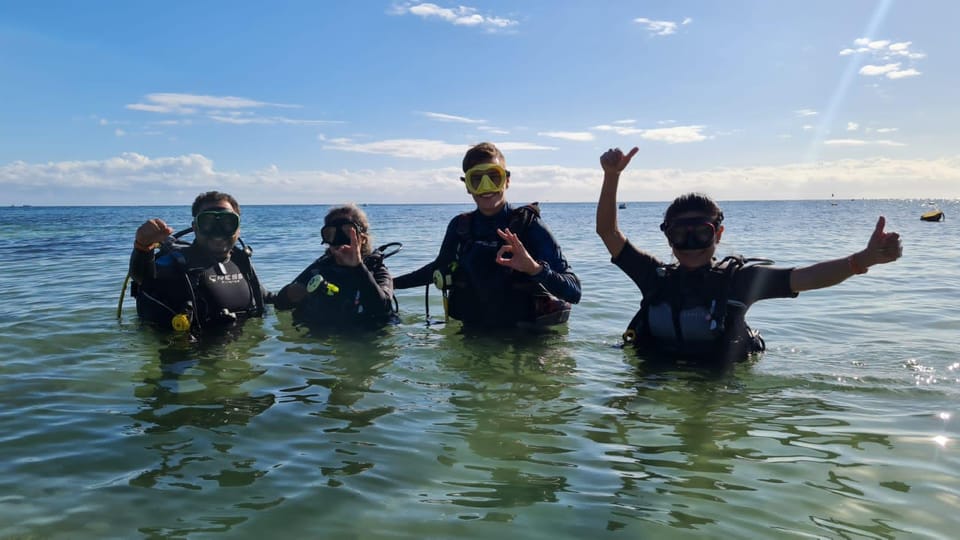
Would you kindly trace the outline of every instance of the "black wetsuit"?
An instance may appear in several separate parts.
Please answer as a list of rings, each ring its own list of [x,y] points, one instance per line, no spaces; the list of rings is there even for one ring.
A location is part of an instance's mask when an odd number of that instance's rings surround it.
[[[477,210],[456,216],[449,223],[437,259],[417,270],[395,278],[394,285],[398,290],[433,283],[435,270],[451,274],[453,283],[449,292],[449,315],[467,324],[492,327],[514,326],[518,323],[534,323],[544,309],[558,308],[557,303],[578,303],[581,295],[580,282],[569,266],[552,234],[536,213],[526,220],[518,219],[519,212],[508,204],[495,215],[487,217]],[[503,243],[496,230],[509,228],[516,233],[531,257],[545,265],[545,270],[533,277],[495,263],[496,255]]]
[[[762,299],[797,297],[790,287],[790,275],[793,269],[746,265],[734,260],[690,270],[667,264],[648,254],[638,250],[628,241],[619,255],[611,261],[623,270],[638,286],[643,296],[640,309],[624,336],[632,335],[634,344],[638,349],[703,360],[718,361],[742,360],[751,352],[763,351],[763,343],[757,332],[751,330],[745,320],[745,314],[753,303]]]
[[[191,331],[206,327],[230,325],[247,318],[263,316],[265,297],[270,295],[261,287],[249,258],[240,248],[235,247],[228,258],[219,261],[201,248],[191,244],[157,254],[133,250],[130,261],[129,272],[135,283],[132,294],[136,297],[138,314],[143,319],[170,329],[172,317],[181,313],[189,316]]]
[[[294,321],[311,327],[324,326],[379,326],[391,321],[395,316],[393,293],[393,281],[380,253],[375,253],[364,258],[363,264],[353,267],[339,266],[331,255],[326,254],[315,261],[276,295],[274,304],[277,309],[293,309]],[[295,283],[308,288],[307,296],[297,303],[291,301],[287,293],[290,286]]]

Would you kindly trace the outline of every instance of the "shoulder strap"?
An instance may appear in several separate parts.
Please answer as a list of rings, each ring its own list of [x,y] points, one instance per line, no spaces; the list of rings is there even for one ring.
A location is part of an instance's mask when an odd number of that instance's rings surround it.
[[[252,253],[252,249],[241,242],[242,248],[239,246],[235,246],[232,252],[231,258],[237,265],[248,282],[255,304],[253,311],[254,316],[262,316],[264,312],[264,304],[263,291],[251,260]]]
[[[471,227],[473,212],[463,212],[457,218],[457,223],[456,232],[462,244],[470,240],[472,236]]]
[[[522,236],[530,226],[534,222],[540,217],[539,203],[535,202],[530,204],[518,207],[512,210],[508,226],[512,233]]]

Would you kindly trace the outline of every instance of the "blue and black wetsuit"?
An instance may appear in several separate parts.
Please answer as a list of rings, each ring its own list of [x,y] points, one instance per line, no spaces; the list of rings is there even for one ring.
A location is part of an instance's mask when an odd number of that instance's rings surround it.
[[[492,327],[514,326],[518,323],[532,323],[549,318],[551,310],[569,310],[569,303],[578,303],[581,295],[580,282],[569,266],[552,234],[542,221],[534,205],[516,208],[507,204],[496,215],[486,216],[477,210],[456,216],[449,223],[437,259],[419,269],[394,279],[395,288],[404,289],[433,283],[435,270],[453,276],[449,293],[449,315],[467,324]],[[497,229],[509,229],[517,234],[530,256],[544,265],[545,270],[533,277],[496,263],[496,254],[504,242],[497,233]]]
[[[331,255],[325,254],[315,261],[277,294],[274,303],[276,309],[293,309],[294,321],[311,327],[334,326],[338,327],[353,326],[376,327],[387,323],[394,319],[396,313],[393,294],[393,281],[380,253],[375,252],[364,258],[363,263],[355,267],[339,266]],[[307,295],[298,302],[292,301],[287,293],[292,284],[299,284],[307,289]]]
[[[790,286],[791,268],[776,268],[752,264],[750,262],[772,263],[764,259],[753,260],[733,257],[696,269],[683,269],[674,264],[667,264],[653,256],[637,249],[628,240],[619,256],[611,260],[639,286],[642,296],[641,306],[623,336],[640,350],[711,363],[724,363],[745,359],[749,353],[763,351],[764,343],[758,332],[750,329],[745,320],[746,312],[753,303],[763,299],[796,297]]]
[[[250,317],[263,316],[265,299],[270,294],[261,287],[248,254],[238,247],[234,248],[226,259],[218,260],[202,249],[190,244],[157,253],[133,250],[128,271],[134,280],[133,294],[136,298],[138,315],[144,320],[169,328],[173,317],[182,314],[188,316],[191,331],[213,326],[228,326]]]

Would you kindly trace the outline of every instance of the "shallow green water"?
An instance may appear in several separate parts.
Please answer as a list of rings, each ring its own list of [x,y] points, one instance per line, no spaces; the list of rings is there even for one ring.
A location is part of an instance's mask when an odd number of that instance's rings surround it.
[[[933,225],[918,221],[926,201],[726,203],[725,250],[774,259],[788,267],[860,250],[880,212],[904,237],[904,259],[833,288],[755,305],[747,319],[764,333],[769,349],[760,361],[723,374],[649,366],[613,345],[639,303],[639,292],[609,261],[593,232],[593,205],[545,205],[544,216],[584,284],[584,298],[564,329],[544,335],[465,336],[456,324],[425,324],[422,290],[400,291],[402,323],[383,332],[354,335],[310,335],[276,312],[246,325],[239,336],[197,345],[138,325],[131,304],[118,324],[114,314],[133,231],[143,219],[157,215],[175,223],[189,212],[186,208],[3,208],[0,216],[0,456],[0,537],[83,538],[252,538],[279,534],[339,538],[577,538],[609,536],[631,538],[952,538],[960,496],[957,449],[960,388],[958,220],[960,204],[940,201],[949,221]],[[244,232],[265,285],[278,289],[318,255],[313,236],[326,207],[245,207]],[[396,275],[433,257],[447,221],[464,206],[372,206],[367,209],[380,242],[403,241],[404,251],[387,261]],[[663,205],[634,203],[621,212],[621,226],[633,241],[664,257],[668,252],[656,228]],[[431,315],[442,313],[438,293],[431,293]]]

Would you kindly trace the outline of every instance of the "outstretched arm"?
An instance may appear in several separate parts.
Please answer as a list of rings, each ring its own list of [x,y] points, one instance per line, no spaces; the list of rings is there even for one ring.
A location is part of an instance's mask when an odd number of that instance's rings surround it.
[[[448,225],[437,258],[431,262],[414,271],[393,278],[393,289],[404,289],[433,283],[433,277],[435,269],[447,270],[451,262],[456,260],[459,243],[459,237],[457,233],[457,228],[459,221],[459,217],[455,217]]]
[[[604,173],[604,177],[596,214],[596,232],[601,238],[612,257],[616,258],[622,250],[626,242],[626,238],[619,229],[617,223],[617,208],[616,197],[620,174],[639,149],[634,146],[626,156],[619,148],[609,150],[602,155],[600,160]]]
[[[895,232],[884,232],[885,218],[880,216],[866,248],[863,250],[846,257],[818,263],[805,267],[793,269],[790,276],[790,287],[795,292],[823,288],[835,285],[845,280],[853,275],[865,273],[870,266],[892,262],[898,259],[902,254],[902,247],[899,234]]]

